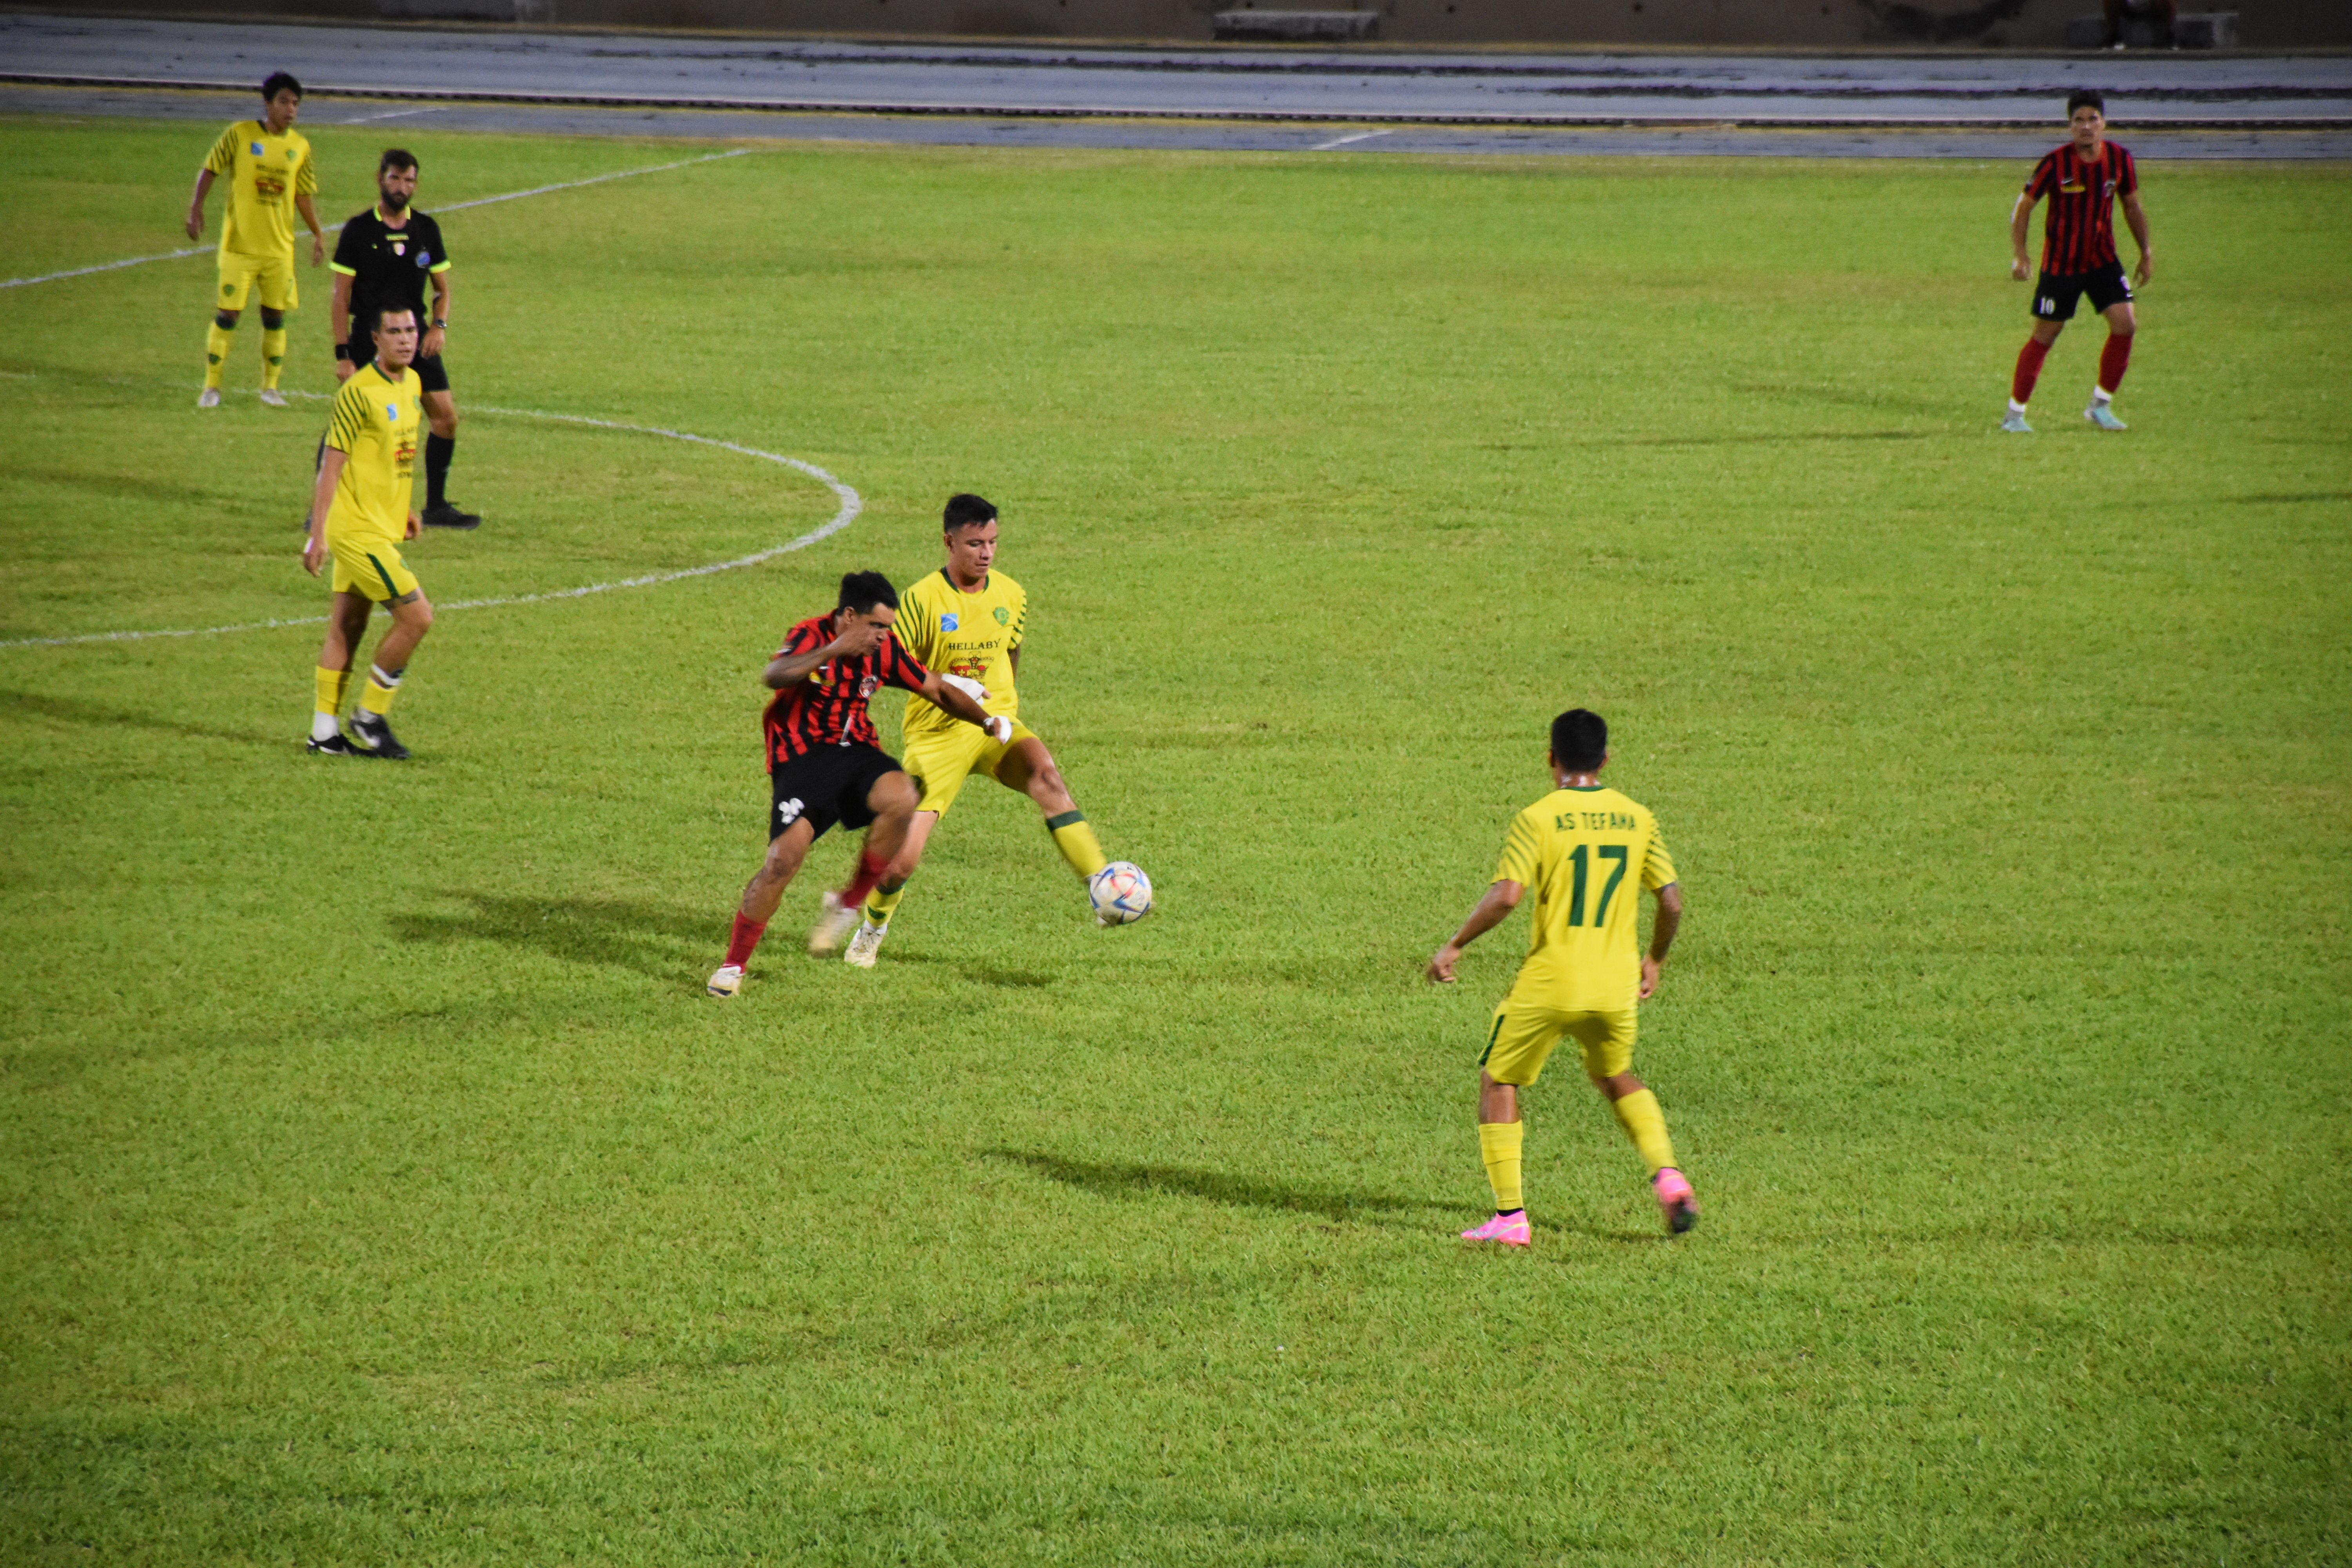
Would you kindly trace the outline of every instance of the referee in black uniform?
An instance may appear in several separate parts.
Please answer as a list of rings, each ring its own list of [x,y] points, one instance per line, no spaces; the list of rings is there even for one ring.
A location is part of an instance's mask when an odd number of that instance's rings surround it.
[[[458,416],[442,359],[451,294],[448,257],[436,219],[410,207],[417,181],[417,159],[402,148],[383,152],[379,163],[379,203],[344,223],[331,266],[334,275],[331,317],[335,336],[338,380],[345,380],[374,357],[373,333],[353,322],[373,322],[383,309],[413,310],[425,328],[412,366],[421,380],[422,407],[430,429],[425,444],[426,490],[421,518],[426,527],[474,530],[481,520],[447,500],[446,488]],[[425,307],[428,280],[434,299],[429,315]]]

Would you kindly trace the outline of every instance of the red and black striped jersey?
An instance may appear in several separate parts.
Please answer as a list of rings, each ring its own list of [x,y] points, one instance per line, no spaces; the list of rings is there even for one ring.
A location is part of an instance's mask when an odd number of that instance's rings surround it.
[[[2111,142],[2104,142],[2097,159],[2084,161],[2071,142],[2057,148],[2038,163],[2024,190],[2028,201],[2049,197],[2044,224],[2043,271],[2058,276],[2091,272],[2118,260],[2113,217],[2114,200],[2135,194],[2137,187],[2135,161],[2124,148]]]
[[[880,744],[867,708],[870,698],[886,684],[919,691],[929,672],[908,654],[892,632],[875,651],[855,658],[832,660],[818,666],[804,679],[778,692],[762,715],[768,769],[824,745]],[[832,616],[808,619],[793,627],[774,658],[808,653],[830,645],[835,635]]]

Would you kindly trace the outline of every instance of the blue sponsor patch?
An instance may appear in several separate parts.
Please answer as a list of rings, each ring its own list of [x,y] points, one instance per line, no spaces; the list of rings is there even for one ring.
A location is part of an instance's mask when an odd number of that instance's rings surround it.
[[[941,628],[943,632],[952,633],[959,629],[960,621],[958,615],[953,613],[944,614],[941,619]]]
[[[397,404],[387,404],[386,408],[387,417],[396,422],[400,418]]]
[[[257,157],[266,156],[266,149],[261,142],[257,142],[250,144],[250,154]]]

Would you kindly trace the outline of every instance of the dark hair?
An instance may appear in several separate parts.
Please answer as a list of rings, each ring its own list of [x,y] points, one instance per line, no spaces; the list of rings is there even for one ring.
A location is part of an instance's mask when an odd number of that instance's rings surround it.
[[[1563,769],[1577,773],[1588,773],[1598,769],[1607,757],[1608,727],[1598,714],[1581,708],[1562,712],[1553,721],[1550,731],[1550,749],[1554,761]]]
[[[384,150],[380,158],[378,173],[380,176],[383,173],[397,170],[415,170],[418,166],[417,159],[413,153],[403,148],[394,147]]]
[[[959,493],[950,497],[946,505],[943,516],[943,530],[950,531],[963,526],[983,523],[996,520],[999,512],[994,505],[981,496],[971,493]]]
[[[894,588],[885,574],[877,571],[846,573],[841,580],[836,609],[846,609],[862,614],[878,605],[886,605],[895,610],[898,605],[898,599]]]
[[[281,91],[290,89],[299,100],[304,95],[300,83],[290,74],[280,70],[270,74],[261,84],[260,93],[266,102],[272,100]]]
[[[384,318],[394,314],[416,314],[412,307],[402,305],[391,305],[376,308],[372,313],[374,319],[369,328],[370,334],[384,330]]]
[[[2103,95],[2095,89],[2082,89],[2071,93],[2067,100],[2067,112],[2070,119],[2082,107],[2090,107],[2098,110],[2104,119],[2105,106]]]

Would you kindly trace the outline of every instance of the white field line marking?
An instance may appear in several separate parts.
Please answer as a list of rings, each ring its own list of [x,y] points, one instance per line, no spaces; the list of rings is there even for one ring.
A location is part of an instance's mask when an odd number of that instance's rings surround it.
[[[397,110],[354,117],[340,123],[349,125],[441,111],[443,106],[436,106]]]
[[[436,212],[454,211],[681,168],[699,163],[743,155],[752,150],[740,148],[677,162],[615,173],[467,201],[433,209]],[[0,280],[0,289],[12,289],[201,254],[215,249],[214,246],[201,246],[153,255],[133,258],[37,276]]]
[[[96,265],[63,270],[43,275],[0,280],[0,289],[11,289],[127,268],[159,261],[185,258],[215,249],[213,246],[200,246],[155,255],[126,258]]]
[[[610,430],[655,436],[722,449],[798,470],[833,489],[841,503],[832,519],[813,531],[770,548],[733,559],[620,580],[541,593],[477,599],[437,605],[436,610],[459,610],[529,605],[665,584],[755,565],[820,542],[849,525],[862,511],[862,500],[856,491],[821,468],[797,458],[692,433],[579,416],[470,404],[477,412],[582,425]],[[120,631],[55,637],[31,637],[0,641],[0,647],[50,647],[221,635],[254,630],[325,624],[326,616],[283,618],[199,628]],[[296,395],[324,401],[322,394]]]
[[[1317,145],[1308,150],[1314,151],[1326,151],[1393,133],[1391,129],[1383,129],[1343,136]]]

